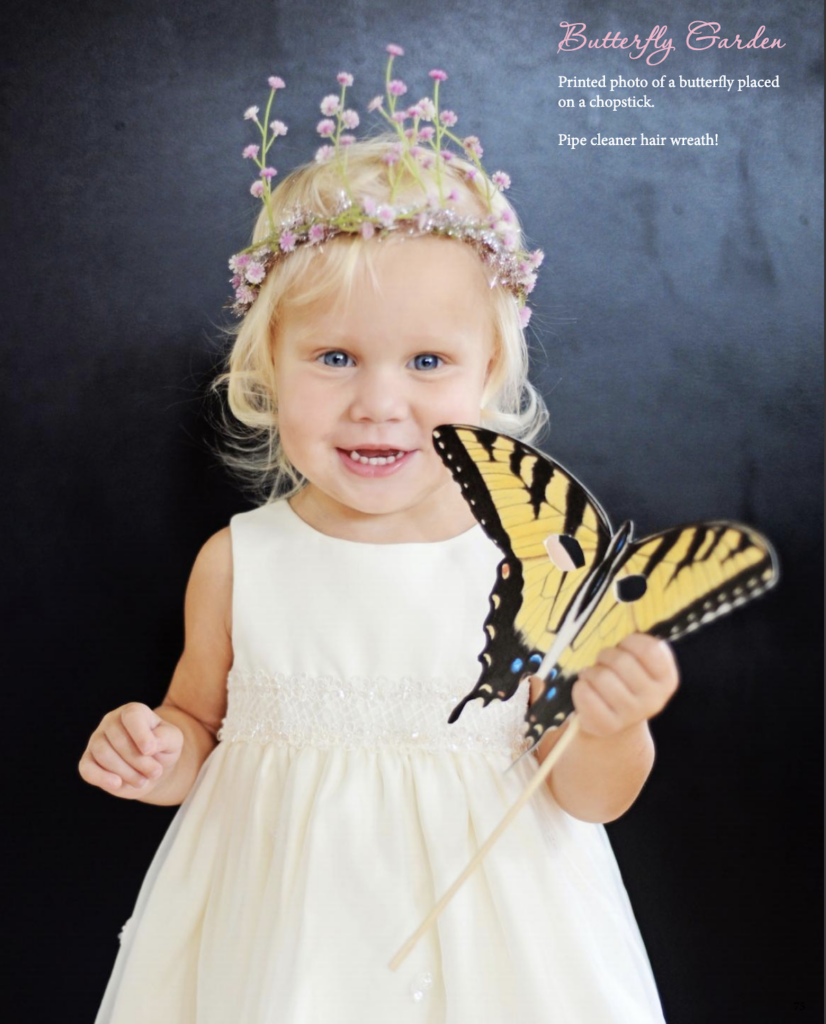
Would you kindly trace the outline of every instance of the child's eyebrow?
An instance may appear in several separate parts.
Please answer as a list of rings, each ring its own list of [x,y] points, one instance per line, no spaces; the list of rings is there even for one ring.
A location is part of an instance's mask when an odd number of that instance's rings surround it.
[[[437,348],[446,346],[465,345],[469,340],[463,332],[457,331],[453,332],[447,331],[440,335],[436,335],[426,332],[402,335],[402,340],[411,347],[431,346]],[[360,343],[361,339],[358,335],[333,332],[320,335],[325,344],[334,343],[345,345]]]

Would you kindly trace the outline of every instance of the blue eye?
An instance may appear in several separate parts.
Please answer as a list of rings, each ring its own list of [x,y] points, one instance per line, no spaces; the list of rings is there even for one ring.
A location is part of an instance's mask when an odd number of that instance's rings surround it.
[[[437,360],[441,361],[441,357],[437,356],[432,353],[424,353],[414,357],[414,363],[418,360]],[[417,369],[422,369],[439,368],[432,364],[428,366],[417,366]]]
[[[347,354],[340,350],[331,350],[322,354],[321,358],[326,366],[339,366],[344,365],[340,362],[332,363],[327,361],[327,356],[342,356],[345,360],[351,358]]]

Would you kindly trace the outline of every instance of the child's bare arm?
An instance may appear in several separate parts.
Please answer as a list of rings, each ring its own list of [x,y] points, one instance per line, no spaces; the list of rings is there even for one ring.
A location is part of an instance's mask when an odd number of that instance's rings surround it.
[[[572,692],[572,698],[580,720],[580,731],[548,778],[547,785],[560,806],[574,817],[591,822],[609,822],[621,816],[636,800],[653,767],[655,751],[647,720],[661,711],[678,687],[679,673],[671,648],[644,634],[633,634],[616,646],[600,652],[595,665],[580,672]],[[568,727],[568,722],[537,746],[537,759],[541,763]],[[533,687],[532,700],[540,695],[541,687]]]
[[[229,527],[211,536],[198,554],[191,573],[185,600],[185,646],[163,704],[154,709],[134,701],[106,714],[91,737],[77,769],[85,781],[124,798],[165,805],[180,804],[188,794],[203,763],[216,745],[215,737],[226,711],[226,678],[233,659],[231,640],[232,558]],[[161,773],[153,779],[152,769]]]

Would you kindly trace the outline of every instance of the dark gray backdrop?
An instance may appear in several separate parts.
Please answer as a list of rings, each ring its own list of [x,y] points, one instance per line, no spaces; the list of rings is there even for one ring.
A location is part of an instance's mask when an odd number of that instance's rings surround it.
[[[318,103],[343,68],[356,75],[352,99],[360,112],[383,85],[383,46],[391,40],[408,48],[397,69],[418,99],[433,65],[449,71],[442,104],[458,110],[462,132],[481,136],[487,169],[506,169],[531,241],[548,253],[534,297],[533,375],[552,407],[552,430],[541,443],[598,494],[616,522],[632,516],[641,532],[696,518],[734,517],[753,523],[775,540],[784,573],[781,587],[762,601],[678,644],[684,686],[652,727],[658,751],[654,772],[635,806],[609,829],[671,1021],[821,1021],[822,386],[822,21],[816,4],[718,1],[707,14],[688,3],[421,3],[402,12],[363,2],[67,2],[7,3],[3,19],[2,125],[6,244],[3,256],[6,452],[6,729],[20,745],[6,763],[14,780],[11,827],[17,858],[6,877],[10,919],[20,957],[17,994],[33,1020],[92,1020],[145,870],[175,810],[120,801],[82,783],[75,769],[90,732],[106,711],[129,700],[160,703],[182,644],[182,599],[191,562],[203,541],[247,505],[208,452],[212,434],[201,395],[222,351],[216,329],[228,291],[226,258],[245,243],[255,210],[240,150],[254,139],[240,113],[265,99],[268,73],[287,79],[277,112],[291,127],[275,162],[282,175],[314,152]],[[593,98],[598,90],[559,90],[558,77],[780,77],[780,88],[738,92],[642,88],[608,95],[650,95],[654,109],[560,110],[560,96]],[[653,69],[620,50],[556,53],[561,20],[587,22],[589,36],[645,34],[665,22],[678,50]],[[558,133],[635,136],[718,133],[718,147],[570,150],[557,144]],[[722,22],[724,36],[749,39],[762,24],[784,49],[689,52],[685,45],[687,24],[700,17]]]

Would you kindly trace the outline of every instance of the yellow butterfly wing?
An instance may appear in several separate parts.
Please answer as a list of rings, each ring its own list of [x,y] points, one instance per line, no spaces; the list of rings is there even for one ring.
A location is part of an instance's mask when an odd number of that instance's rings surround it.
[[[497,579],[490,598],[490,612],[484,624],[487,644],[479,657],[483,670],[474,689],[454,710],[449,721],[455,721],[467,701],[481,696],[486,704],[495,699],[507,699],[515,692],[522,677],[534,670],[550,648],[576,593],[602,558],[611,537],[610,521],[597,502],[573,476],[541,452],[525,443],[480,427],[454,424],[437,427],[433,433],[434,445],[482,527],[505,555],[497,568]],[[558,567],[570,551],[568,569]]]
[[[643,632],[672,641],[765,592],[780,579],[776,555],[768,539],[753,529],[736,523],[723,521],[699,523],[670,529],[631,544],[632,554],[616,574],[613,581],[572,643],[561,655],[546,694],[555,686],[560,697],[566,693],[567,701],[536,701],[529,714],[530,736],[536,740],[545,729],[559,726],[573,709],[569,692],[580,670],[595,663],[601,649],[616,645],[633,632]],[[618,596],[617,584],[632,577],[643,577],[646,591],[635,601],[622,601]]]

